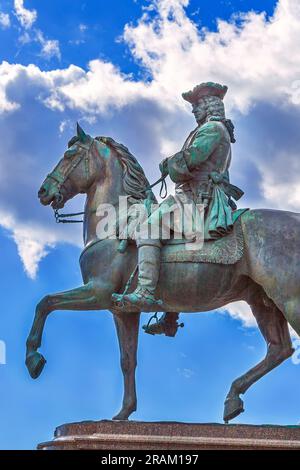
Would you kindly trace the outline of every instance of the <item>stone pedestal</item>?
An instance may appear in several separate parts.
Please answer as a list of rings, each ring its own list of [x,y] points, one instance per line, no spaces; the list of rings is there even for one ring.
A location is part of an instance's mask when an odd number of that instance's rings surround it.
[[[100,450],[198,450],[206,449],[213,450],[253,450],[260,449],[279,450],[284,449],[289,450],[300,449],[300,426],[284,426],[264,425],[260,426],[254,425],[193,424],[173,422],[146,422],[124,421],[87,421],[61,425],[55,430],[54,440],[39,444],[38,449],[43,450],[85,450],[89,449]]]

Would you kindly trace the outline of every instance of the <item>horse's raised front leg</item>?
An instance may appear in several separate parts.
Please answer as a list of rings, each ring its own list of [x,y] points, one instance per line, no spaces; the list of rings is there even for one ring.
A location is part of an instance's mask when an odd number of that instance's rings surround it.
[[[124,380],[124,391],[123,402],[121,410],[113,419],[116,420],[127,420],[131,413],[135,411],[137,406],[135,378],[135,371],[137,363],[137,354],[138,336],[140,313],[126,313],[114,314],[114,318],[119,342],[120,352],[120,359]]]
[[[260,297],[258,293],[256,299],[249,304],[256,319],[260,330],[265,338],[267,345],[267,352],[265,358],[259,363],[233,382],[226,398],[224,410],[224,420],[226,423],[237,416],[244,411],[243,402],[239,395],[245,393],[249,387],[293,354],[293,350],[287,323],[282,313],[265,294],[260,292]]]
[[[46,361],[42,355],[36,350],[41,346],[43,330],[47,316],[54,310],[94,310],[108,308],[104,304],[102,295],[103,289],[96,287],[92,281],[85,285],[71,290],[45,296],[39,303],[36,308],[35,318],[29,335],[26,344],[26,365],[32,378],[37,378],[42,371]],[[108,298],[111,294],[110,291],[106,297]]]

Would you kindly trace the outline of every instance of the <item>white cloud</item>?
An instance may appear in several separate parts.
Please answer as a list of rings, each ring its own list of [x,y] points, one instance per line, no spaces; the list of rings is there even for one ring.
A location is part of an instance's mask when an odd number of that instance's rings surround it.
[[[65,131],[67,128],[72,129],[73,125],[72,124],[69,120],[65,119],[61,121],[59,125],[59,134],[62,135]]]
[[[220,309],[219,308],[220,312],[228,313],[234,318],[240,320],[243,324],[244,326],[249,327],[256,327],[257,323],[249,305],[245,302],[243,301],[239,301],[230,304]]]
[[[0,27],[4,29],[9,28],[11,24],[10,19],[10,18],[9,14],[1,12],[0,13]]]
[[[13,83],[16,79],[18,75],[18,69],[4,61],[0,66],[0,113],[11,111],[18,109],[19,104],[15,102],[8,99],[6,91],[7,91],[7,86],[11,83]]]
[[[35,239],[34,234],[29,231],[24,232],[18,228],[13,232],[13,237],[17,245],[20,258],[21,258],[26,272],[31,279],[35,279],[39,263],[47,254],[46,246],[50,247],[55,245],[45,245],[38,240]]]
[[[36,30],[36,39],[41,45],[41,54],[44,58],[49,59],[56,57],[59,59],[61,58],[60,48],[59,46],[59,42],[60,41],[51,39],[46,39],[43,34],[41,30]]]
[[[190,379],[195,375],[195,371],[191,370],[193,369],[185,368],[177,368],[177,370],[178,374],[186,379]]]
[[[18,40],[21,45],[25,45],[31,43],[29,42],[33,42],[32,41],[30,34],[26,31],[24,31],[18,38]]]
[[[24,0],[14,0],[14,7],[16,16],[22,26],[26,29],[30,29],[37,18],[37,11],[33,9],[33,10],[26,9],[24,6]]]
[[[43,58],[49,60],[55,57],[59,59],[61,58],[60,48],[59,41],[55,39],[47,39],[44,34],[41,30],[36,28],[32,28],[38,17],[36,10],[29,10],[24,7],[24,0],[14,0],[15,14],[21,25],[25,29],[18,39],[21,45],[25,45],[30,43],[35,42],[39,43],[41,47],[41,51],[40,53]]]
[[[80,38],[76,38],[78,39],[73,39],[68,41],[69,43],[69,44],[77,46],[81,44],[84,44],[85,42],[85,40]]]
[[[263,189],[266,200],[269,201],[272,206],[279,209],[282,208],[283,204],[290,210],[295,212],[299,212],[300,204],[300,186],[299,175],[297,178],[298,181],[292,182],[281,181],[280,175],[275,176],[271,173],[267,172],[265,174],[265,179],[263,183]]]
[[[294,83],[300,76],[300,51],[297,46],[300,26],[300,6],[297,0],[280,0],[273,18],[268,21],[264,15],[252,12],[245,14],[230,22],[218,21],[218,32],[199,31],[191,19],[187,17],[184,8],[188,4],[188,0],[156,0],[153,4],[156,8],[156,16],[144,13],[137,25],[126,25],[123,37],[135,58],[152,76],[151,83],[133,80],[131,76],[124,75],[114,64],[97,59],[91,61],[87,72],[81,69],[80,79],[69,74],[69,81],[59,79],[65,75],[65,70],[56,71],[55,86],[50,88],[50,97],[48,103],[53,103],[54,107],[61,109],[67,107],[81,109],[93,113],[102,113],[111,105],[122,107],[133,101],[143,98],[159,101],[165,107],[177,105],[184,109],[189,109],[181,98],[181,92],[202,80],[213,79],[229,85],[230,90],[227,101],[229,107],[246,113],[250,105],[261,100],[276,103],[295,99]],[[42,34],[38,31],[37,36],[46,55],[59,57],[59,47],[57,41],[45,40]],[[41,78],[47,76],[40,71]]]
[[[64,84],[69,85],[84,75],[84,71],[78,67],[71,65],[67,69],[59,70],[55,70],[48,72],[41,71],[40,68],[32,64],[25,66],[18,64],[10,64],[5,61],[0,64],[0,114],[4,112],[18,109],[19,103],[12,101],[8,96],[7,91],[9,87],[13,86],[20,77],[25,77],[34,84],[38,83],[45,88],[46,96],[47,97],[43,98],[45,105],[53,109],[63,111],[65,106],[63,102],[59,99],[58,94],[59,87],[63,87]]]
[[[86,42],[85,37],[86,36],[85,34],[88,29],[88,27],[86,24],[82,23],[80,23],[78,27],[79,35],[79,37],[68,40],[69,44],[76,45],[84,44]]]
[[[88,72],[82,71],[80,80],[75,80],[70,76],[69,83],[57,81],[55,88],[55,99],[49,98],[60,110],[67,106],[93,113],[105,111],[108,106],[114,105],[120,107],[140,98],[145,98],[161,102],[163,107],[179,106],[183,109],[188,109],[181,99],[181,92],[202,80],[214,80],[226,83],[231,88],[226,102],[229,107],[246,113],[251,105],[260,100],[276,103],[295,99],[295,90],[292,85],[300,76],[300,51],[297,46],[299,34],[300,16],[300,6],[297,0],[280,0],[273,18],[269,20],[263,15],[252,12],[245,14],[230,22],[218,21],[218,32],[199,31],[195,23],[187,17],[184,8],[188,4],[188,0],[157,0],[151,4],[156,7],[156,15],[144,13],[137,25],[126,25],[124,33],[124,39],[134,56],[152,77],[152,82],[137,81],[123,74],[111,63],[97,59],[90,62]],[[44,44],[44,53],[59,56],[58,42],[49,41]]]
[[[83,33],[88,29],[88,26],[85,24],[81,23],[80,25],[79,23],[79,30],[82,34]]]
[[[291,83],[300,77],[300,53],[298,45],[300,14],[300,6],[298,0],[281,0],[272,19],[268,21],[264,15],[251,12],[241,15],[229,22],[218,20],[218,32],[199,31],[196,25],[186,15],[184,8],[188,2],[184,0],[156,0],[157,14],[155,19],[145,13],[137,25],[126,25],[124,36],[125,41],[129,44],[136,59],[151,73],[156,87],[160,86],[166,100],[171,96],[180,96],[181,89],[188,88],[201,81],[213,79],[228,84],[230,88],[229,105],[246,112],[251,104],[258,100],[266,100],[274,102],[284,99],[292,99]]]
[[[243,301],[239,301],[227,305],[227,306],[223,307],[218,311],[221,313],[227,313],[232,317],[242,322],[243,326],[248,327],[257,327],[257,323],[249,305]],[[292,339],[298,339],[299,336],[289,324],[289,328],[290,334]]]
[[[295,339],[298,343],[299,346],[299,339],[300,337],[290,325],[289,326],[289,331],[292,339],[293,344],[294,342]],[[293,345],[293,347],[295,347],[294,344]],[[298,353],[299,355],[299,352]]]
[[[35,279],[37,272],[39,262],[47,255],[48,249],[54,246],[57,240],[52,234],[47,232],[40,227],[33,227],[28,224],[21,224],[15,220],[12,216],[8,215],[3,212],[0,212],[1,216],[1,225],[12,233],[12,236],[17,246],[18,252],[23,264],[25,272],[31,279]]]

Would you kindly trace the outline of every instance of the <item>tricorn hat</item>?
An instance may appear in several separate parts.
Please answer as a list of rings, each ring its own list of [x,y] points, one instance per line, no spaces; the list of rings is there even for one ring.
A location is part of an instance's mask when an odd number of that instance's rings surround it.
[[[205,82],[207,83],[202,83],[196,86],[191,90],[182,94],[183,99],[193,104],[198,103],[201,98],[208,96],[214,96],[219,97],[222,101],[229,87],[212,82]]]

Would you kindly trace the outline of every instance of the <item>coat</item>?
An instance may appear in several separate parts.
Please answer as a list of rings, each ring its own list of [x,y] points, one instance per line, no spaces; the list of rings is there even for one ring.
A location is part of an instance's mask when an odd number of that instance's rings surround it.
[[[185,234],[187,239],[195,235],[195,230],[201,230],[205,240],[217,239],[231,232],[235,221],[242,211],[234,211],[236,207],[231,198],[238,199],[244,194],[239,188],[230,184],[229,179],[229,169],[231,161],[231,142],[229,132],[223,122],[215,118],[198,127],[190,133],[181,150],[167,159],[167,171],[171,179],[175,184],[175,196],[171,195],[161,203],[159,210],[160,219],[175,207],[182,212],[184,205],[190,207],[191,216],[193,220],[192,225],[192,234],[189,229]],[[157,214],[152,214],[150,222],[157,223]],[[199,228],[199,220],[203,221],[203,226]]]

